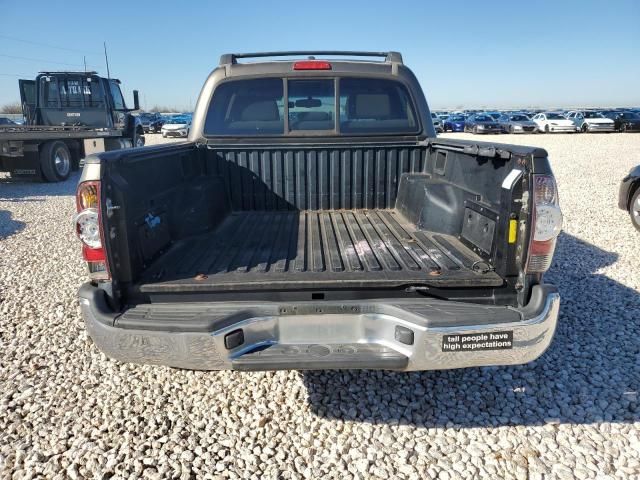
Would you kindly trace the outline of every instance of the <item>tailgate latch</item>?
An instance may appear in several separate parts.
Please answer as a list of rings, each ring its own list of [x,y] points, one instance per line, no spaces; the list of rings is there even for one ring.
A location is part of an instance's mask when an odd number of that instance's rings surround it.
[[[120,209],[121,207],[117,205],[113,205],[111,198],[107,198],[105,203],[106,205],[107,216],[110,218],[113,215],[113,211],[116,210]]]

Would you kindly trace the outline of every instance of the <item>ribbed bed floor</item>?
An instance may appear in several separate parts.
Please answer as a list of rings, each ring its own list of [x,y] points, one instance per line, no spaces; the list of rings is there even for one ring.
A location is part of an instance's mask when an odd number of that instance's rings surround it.
[[[243,211],[232,213],[212,232],[178,242],[149,268],[140,286],[143,292],[160,292],[206,290],[227,290],[244,286],[254,289],[285,288],[323,288],[372,286],[389,287],[424,283],[443,286],[498,286],[503,280],[494,273],[480,274],[470,268],[480,258],[454,237],[419,231],[394,210],[327,210],[321,211]]]

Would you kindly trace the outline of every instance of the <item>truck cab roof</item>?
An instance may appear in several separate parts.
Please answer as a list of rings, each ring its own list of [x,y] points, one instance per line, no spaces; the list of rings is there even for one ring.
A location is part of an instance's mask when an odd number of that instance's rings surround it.
[[[293,78],[306,79],[337,78],[349,77],[356,79],[371,78],[381,80],[391,80],[401,83],[413,105],[419,130],[411,129],[410,136],[423,138],[435,136],[428,105],[418,81],[412,71],[404,65],[401,54],[397,52],[310,51],[289,51],[239,54],[225,54],[221,56],[219,65],[210,74],[202,90],[195,110],[190,139],[199,143],[208,143],[215,142],[205,125],[212,103],[214,91],[222,84],[233,80],[279,78],[289,80]],[[323,136],[331,136],[333,140],[350,136],[346,131],[339,131],[339,122],[334,118],[340,112],[336,111],[329,120],[319,120],[335,122],[335,127],[331,135],[325,135],[331,130],[326,127],[318,128],[314,135],[311,131],[311,126],[305,133],[305,137],[314,137],[314,141]],[[280,119],[284,116],[287,120],[292,97],[285,92],[284,96],[288,96],[288,100],[280,113]],[[250,136],[252,141],[257,140],[256,136],[238,134],[245,140]],[[245,59],[259,59],[259,61],[237,62]],[[290,135],[286,124],[284,137]],[[336,86],[335,98],[341,94]]]

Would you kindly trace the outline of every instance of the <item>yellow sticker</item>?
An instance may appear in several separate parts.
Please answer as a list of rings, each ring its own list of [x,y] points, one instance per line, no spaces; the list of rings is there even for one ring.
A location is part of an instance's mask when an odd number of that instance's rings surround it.
[[[509,226],[508,243],[511,244],[515,243],[517,238],[517,228],[518,224],[517,220],[513,219],[512,218],[509,222]]]

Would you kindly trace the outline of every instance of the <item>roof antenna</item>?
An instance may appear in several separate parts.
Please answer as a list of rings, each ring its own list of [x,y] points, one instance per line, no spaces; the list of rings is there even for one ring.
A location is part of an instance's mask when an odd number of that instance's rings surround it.
[[[108,59],[107,53],[106,42],[103,42],[105,57],[106,66],[107,70],[107,75],[108,79],[110,79],[110,75]]]
[[[86,62],[86,56],[83,56],[84,70],[85,75],[87,73]]]

